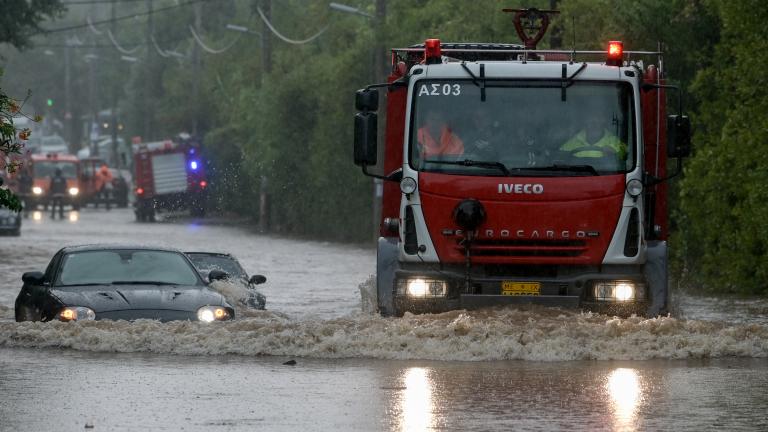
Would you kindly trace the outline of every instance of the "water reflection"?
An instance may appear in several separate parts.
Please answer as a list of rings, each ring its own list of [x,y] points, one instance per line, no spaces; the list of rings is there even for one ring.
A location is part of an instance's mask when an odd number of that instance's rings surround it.
[[[638,429],[636,421],[637,408],[643,397],[638,373],[635,369],[619,368],[611,372],[608,377],[606,386],[612,401],[614,416],[615,430],[628,431],[633,431]]]
[[[79,212],[73,210],[69,212],[69,214],[68,218],[70,222],[77,222],[79,219]]]
[[[38,210],[32,212],[32,219],[35,221],[41,221],[42,219],[42,212]]]
[[[399,430],[408,432],[432,430],[435,426],[433,414],[434,409],[432,384],[428,375],[427,368],[408,368],[403,378],[403,386],[402,395],[400,399],[400,410],[401,414]]]

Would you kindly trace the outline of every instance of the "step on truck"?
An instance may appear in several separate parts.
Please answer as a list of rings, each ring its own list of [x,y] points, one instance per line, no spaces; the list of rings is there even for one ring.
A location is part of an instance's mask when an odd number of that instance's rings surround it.
[[[533,303],[624,316],[655,316],[668,313],[668,180],[680,172],[683,158],[690,153],[690,121],[682,113],[680,90],[665,82],[661,51],[626,51],[620,41],[609,42],[606,51],[536,50],[553,10],[509,10],[524,45],[492,43],[446,43],[430,38],[423,44],[392,50],[392,71],[386,83],[370,85],[356,93],[354,161],[367,174],[383,181],[376,281],[378,309],[384,316]],[[379,91],[385,94],[386,123],[382,146],[377,143]],[[674,114],[667,115],[666,94],[670,93]],[[668,169],[667,158],[676,160]]]
[[[181,136],[171,140],[133,144],[135,197],[134,208],[137,222],[154,222],[157,211],[178,211],[188,209],[192,216],[200,217],[205,215],[208,183],[200,147],[196,141],[186,136]]]

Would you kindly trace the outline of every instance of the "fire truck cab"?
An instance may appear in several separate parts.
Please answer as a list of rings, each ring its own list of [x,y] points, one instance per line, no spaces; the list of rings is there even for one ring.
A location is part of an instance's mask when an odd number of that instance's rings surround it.
[[[667,251],[668,224],[666,180],[681,170],[680,160],[690,152],[690,122],[680,111],[667,117],[663,71],[643,59],[662,57],[660,52],[625,52],[620,42],[611,42],[606,52],[537,50],[525,38],[526,46],[506,44],[443,44],[434,38],[421,45],[392,50],[393,68],[387,83],[368,86],[356,94],[354,159],[364,173],[383,179],[382,212],[377,264],[377,294],[379,311],[386,316],[514,304],[536,304],[574,308],[610,314],[654,316],[668,312]],[[386,126],[383,147],[377,144],[378,87],[386,92]],[[677,171],[669,174],[666,157],[678,158]]]
[[[80,197],[80,162],[74,155],[55,153],[47,153],[45,154],[33,154],[29,155],[22,168],[33,178],[31,192],[25,199],[25,205],[29,205],[33,209],[39,205],[47,206],[51,198],[50,189],[51,178],[55,175],[56,170],[60,169],[67,183],[67,192],[63,198],[64,205],[71,205],[74,210],[79,210],[81,204]]]

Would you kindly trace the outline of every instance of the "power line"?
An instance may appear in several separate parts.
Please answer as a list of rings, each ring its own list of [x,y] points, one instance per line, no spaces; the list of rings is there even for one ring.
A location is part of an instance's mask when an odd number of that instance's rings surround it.
[[[113,0],[72,0],[74,1],[61,2],[62,6],[77,5],[103,4],[112,4]],[[147,0],[114,0],[115,3],[120,4],[120,3],[137,2],[143,2]]]
[[[30,34],[32,35],[56,33],[61,32],[79,29],[91,26],[105,24],[132,19],[141,16],[146,16],[151,14],[179,8],[197,3],[215,1],[224,1],[222,0],[191,0],[186,2],[171,6],[155,9],[152,11],[143,12],[99,21],[65,27],[50,29],[46,29]]]
[[[290,39],[278,32],[273,25],[272,25],[264,14],[260,7],[257,7],[257,11],[261,18],[270,30],[275,35],[282,40],[288,43],[295,44],[305,44],[315,39],[324,33],[330,26],[327,25],[314,35],[306,39],[300,40],[296,40]]]
[[[199,35],[195,31],[194,29],[190,24],[189,29],[193,37],[200,47],[207,52],[211,54],[219,54],[224,52],[228,50],[234,46],[234,44],[238,42],[240,38],[240,34],[227,46],[223,48],[218,50],[208,47],[202,40]]]

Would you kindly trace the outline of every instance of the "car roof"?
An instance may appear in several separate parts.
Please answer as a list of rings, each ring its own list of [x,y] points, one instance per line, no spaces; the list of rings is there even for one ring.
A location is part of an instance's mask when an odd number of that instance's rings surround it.
[[[170,247],[146,245],[132,244],[87,244],[85,245],[77,245],[64,247],[62,250],[63,253],[71,253],[91,251],[112,250],[137,250],[158,251],[182,253],[180,250]]]

